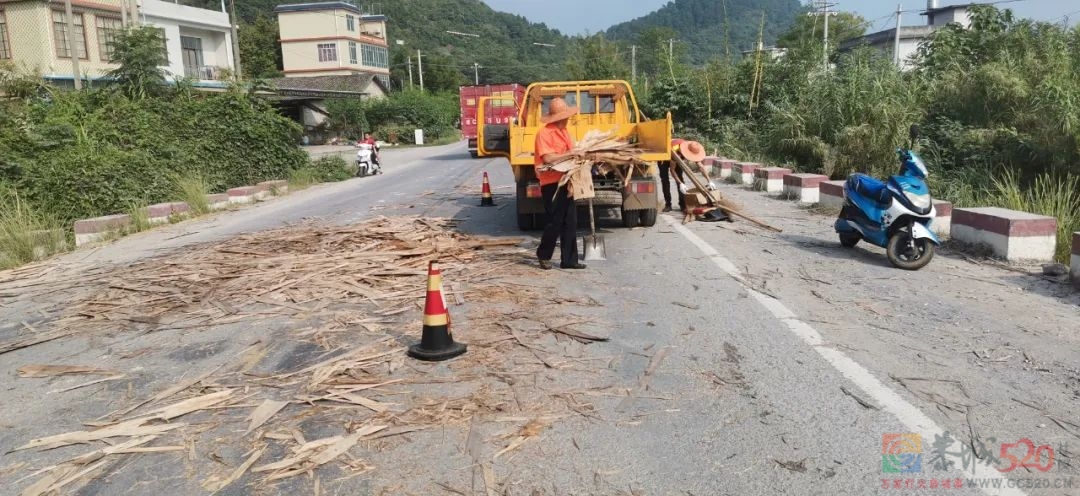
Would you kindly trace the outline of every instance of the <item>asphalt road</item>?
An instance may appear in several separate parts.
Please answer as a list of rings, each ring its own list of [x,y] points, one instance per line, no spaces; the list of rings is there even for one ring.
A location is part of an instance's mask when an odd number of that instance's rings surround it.
[[[745,223],[682,225],[674,215],[663,215],[655,228],[622,229],[614,212],[601,212],[609,260],[590,263],[589,270],[546,273],[558,292],[594,299],[599,305],[574,310],[608,323],[611,339],[574,350],[597,367],[586,371],[590,390],[621,391],[617,394],[573,393],[589,400],[589,412],[552,425],[539,440],[492,464],[505,494],[1080,494],[1080,474],[1070,445],[1080,444],[1080,364],[1077,359],[1078,297],[1061,284],[948,252],[917,274],[894,270],[876,248],[837,248],[827,217],[731,185],[722,189],[758,215],[786,229],[773,235]],[[381,215],[416,214],[456,218],[463,231],[488,235],[516,235],[511,172],[503,159],[469,159],[461,143],[444,147],[386,150],[384,175],[319,186],[251,207],[141,233],[97,249],[77,251],[53,262],[71,274],[125,264],[187,246],[311,219],[349,223]],[[469,443],[469,427],[418,439],[369,461],[385,469],[333,487],[336,494],[435,494],[469,485],[468,459],[459,447]],[[0,441],[6,447],[57,429],[32,422],[63,409],[62,422],[75,423],[82,417],[58,399],[38,398],[34,388],[16,381],[6,387]],[[964,454],[973,437],[997,457],[1000,445],[1024,439],[1055,448],[1055,464],[1048,472],[1021,468],[1004,474]],[[0,355],[0,370],[10,374],[21,364],[59,356],[93,356],[94,341],[53,344]],[[8,322],[24,322],[33,311],[46,314],[64,304],[15,296],[3,301]],[[565,391],[583,387],[577,377],[554,367],[541,375]],[[935,439],[947,432],[958,440],[945,448],[954,467],[936,470]],[[490,173],[498,207],[478,208],[481,171]],[[915,445],[922,458],[883,459],[883,448]],[[184,371],[179,363],[159,372],[159,378]],[[564,309],[536,305],[534,312],[557,314]],[[970,487],[973,478],[1002,489]],[[963,481],[962,487],[938,487],[944,481]],[[467,329],[457,337],[469,342]]]

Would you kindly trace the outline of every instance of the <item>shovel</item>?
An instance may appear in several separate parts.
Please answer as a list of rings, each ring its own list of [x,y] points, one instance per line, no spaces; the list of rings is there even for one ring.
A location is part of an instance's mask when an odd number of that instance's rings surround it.
[[[584,260],[589,261],[606,261],[606,250],[604,238],[596,235],[595,226],[595,220],[593,208],[593,200],[589,198],[588,202],[589,212],[590,230],[591,234],[583,237],[585,247],[584,250]]]

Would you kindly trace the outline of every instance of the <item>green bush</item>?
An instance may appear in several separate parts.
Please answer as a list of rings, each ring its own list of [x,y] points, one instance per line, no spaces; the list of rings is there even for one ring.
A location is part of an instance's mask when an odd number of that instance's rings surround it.
[[[319,182],[333,182],[346,180],[352,177],[355,173],[354,166],[350,164],[343,158],[337,155],[332,155],[313,160],[309,168],[312,170],[314,179]]]
[[[123,212],[132,202],[158,202],[182,199],[172,179],[176,174],[201,177],[210,192],[287,176],[290,171],[308,163],[308,156],[295,145],[299,137],[299,126],[279,114],[267,103],[239,92],[194,96],[178,93],[162,98],[132,99],[103,88],[76,92],[51,92],[49,99],[37,99],[21,105],[9,105],[11,112],[0,113],[0,182],[15,187],[31,204],[66,220]]]

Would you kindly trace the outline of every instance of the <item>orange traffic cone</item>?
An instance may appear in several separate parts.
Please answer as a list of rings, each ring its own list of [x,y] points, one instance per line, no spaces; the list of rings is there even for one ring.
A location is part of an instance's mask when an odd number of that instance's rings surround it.
[[[495,206],[492,195],[488,177],[488,173],[485,171],[483,175],[482,195],[481,206]]]
[[[449,359],[465,353],[467,345],[454,342],[451,331],[450,317],[442,290],[442,277],[436,261],[431,261],[429,265],[428,278],[428,286],[423,321],[422,337],[421,342],[409,348],[408,354],[417,359],[429,361],[440,361]]]

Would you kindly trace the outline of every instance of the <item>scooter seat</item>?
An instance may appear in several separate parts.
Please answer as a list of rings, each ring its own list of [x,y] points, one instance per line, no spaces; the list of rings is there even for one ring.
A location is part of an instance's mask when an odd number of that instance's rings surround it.
[[[890,195],[885,183],[866,174],[856,173],[849,176],[847,182],[850,188],[863,197],[880,204],[885,204],[889,203]]]

